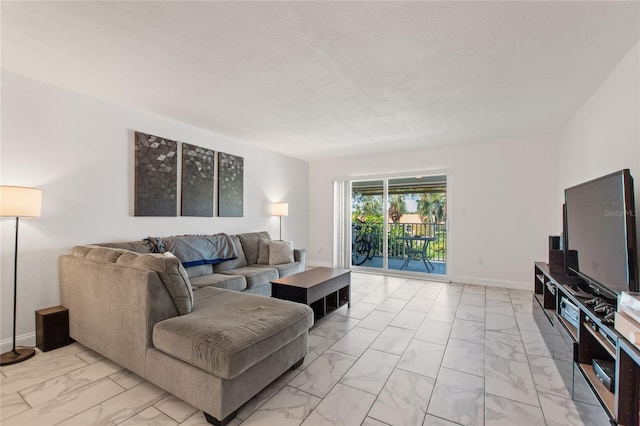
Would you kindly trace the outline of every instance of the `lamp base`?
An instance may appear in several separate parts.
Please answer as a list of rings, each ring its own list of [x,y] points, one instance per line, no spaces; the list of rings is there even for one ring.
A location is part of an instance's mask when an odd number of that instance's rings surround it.
[[[35,349],[31,348],[16,348],[15,351],[11,351],[4,353],[0,355],[0,366],[10,365],[14,364],[19,363],[33,357],[35,354]]]

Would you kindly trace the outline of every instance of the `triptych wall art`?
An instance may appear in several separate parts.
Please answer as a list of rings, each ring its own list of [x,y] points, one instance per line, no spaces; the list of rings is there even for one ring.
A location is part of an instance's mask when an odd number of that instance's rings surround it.
[[[181,216],[214,217],[214,192],[217,170],[217,217],[243,217],[243,182],[244,166],[242,157],[215,151],[182,142],[181,159]],[[135,131],[135,216],[177,216],[177,208],[178,142]]]
[[[176,216],[177,180],[177,142],[147,134],[135,132],[135,143],[136,156],[135,165],[135,216]]]
[[[215,151],[207,149],[185,143],[182,143],[182,206],[181,210],[182,216],[194,216],[213,217],[214,176],[214,161]]]
[[[218,216],[223,217],[243,217],[243,158],[238,156],[223,153],[219,153],[218,158]]]

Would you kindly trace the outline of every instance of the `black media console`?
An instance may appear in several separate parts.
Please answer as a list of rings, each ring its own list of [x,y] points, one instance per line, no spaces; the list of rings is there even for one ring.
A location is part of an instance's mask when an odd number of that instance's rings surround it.
[[[535,315],[547,346],[559,369],[567,367],[567,361],[572,361],[570,373],[562,374],[568,389],[573,390],[574,371],[578,371],[582,374],[614,424],[625,425],[640,425],[640,351],[616,331],[611,320],[610,310],[599,300],[593,300],[596,296],[586,293],[576,278],[567,277],[561,273],[553,273],[545,262],[536,262],[534,266],[535,297],[546,316]]]

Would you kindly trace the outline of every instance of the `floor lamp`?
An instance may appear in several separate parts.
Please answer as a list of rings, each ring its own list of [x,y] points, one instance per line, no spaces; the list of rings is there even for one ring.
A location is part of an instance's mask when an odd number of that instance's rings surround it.
[[[288,216],[288,203],[273,203],[272,208],[272,215],[281,217],[280,218],[280,240],[282,240],[282,217],[284,216]]]
[[[38,189],[13,186],[0,186],[0,216],[5,217],[15,217],[16,222],[15,239],[14,264],[14,293],[13,316],[13,341],[12,350],[0,355],[0,366],[15,364],[27,360],[35,355],[35,348],[16,348],[16,319],[17,297],[17,272],[18,250],[18,227],[20,218],[35,217],[40,217],[41,211],[41,205],[42,191]]]

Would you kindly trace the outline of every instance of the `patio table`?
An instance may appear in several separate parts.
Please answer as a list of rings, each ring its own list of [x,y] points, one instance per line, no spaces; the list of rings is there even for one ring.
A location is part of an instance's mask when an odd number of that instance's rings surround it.
[[[405,260],[400,269],[401,270],[406,267],[413,258],[414,255],[419,255],[426,268],[427,272],[436,268],[431,264],[430,259],[427,253],[428,247],[431,241],[435,241],[438,239],[434,237],[414,236],[402,236],[397,238],[405,242]],[[418,247],[414,249],[413,242],[419,242]]]

